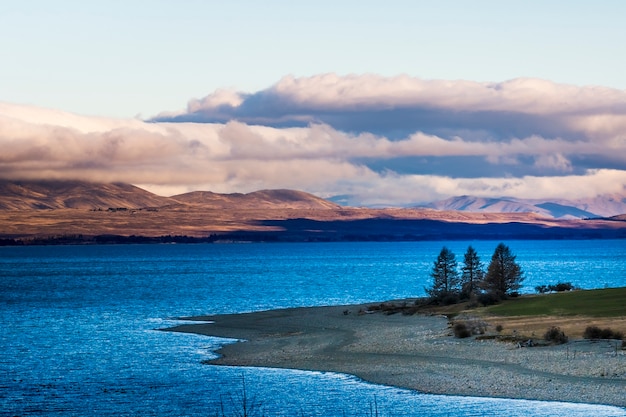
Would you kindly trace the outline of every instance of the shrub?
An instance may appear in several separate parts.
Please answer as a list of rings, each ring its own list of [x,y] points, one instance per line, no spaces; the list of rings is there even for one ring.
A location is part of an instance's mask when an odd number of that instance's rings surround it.
[[[462,322],[454,323],[453,330],[455,337],[460,338],[466,338],[471,336],[471,330],[467,328],[466,324]]]
[[[597,339],[601,338],[601,329],[597,326],[587,326],[583,334],[583,338],[586,339]]]
[[[544,294],[550,292],[559,292],[572,291],[575,287],[569,282],[564,283],[560,282],[556,284],[544,285],[536,286],[535,291],[541,294]]]
[[[497,329],[495,330],[499,333],[501,333],[503,329],[503,326],[500,324],[498,324],[495,329]]]
[[[623,340],[624,337],[622,332],[616,331],[611,330],[613,329],[608,328],[604,329],[603,328],[601,335],[603,339],[610,339]]]
[[[555,285],[550,285],[549,288],[551,291],[560,292],[570,291],[574,288],[572,284],[569,282],[565,282],[567,283],[558,283]]]
[[[459,296],[457,293],[453,292],[448,292],[442,296],[440,300],[440,304],[446,306],[458,303],[459,301]]]
[[[601,329],[600,338],[603,339],[613,339],[613,331],[609,328],[603,328],[605,329]]]
[[[548,342],[556,344],[562,344],[567,342],[568,338],[562,330],[558,327],[552,326],[554,327],[549,328],[547,332],[545,333],[544,338]]]
[[[462,321],[458,321],[454,322],[453,330],[455,337],[460,338],[465,338],[469,337],[473,335],[482,335],[486,333],[487,327],[487,323],[479,319],[471,318],[471,319]]]
[[[477,298],[478,302],[484,306],[487,306],[495,304],[499,302],[500,300],[498,296],[492,293],[480,293]]]
[[[589,326],[584,330],[583,338],[588,339],[612,339],[623,340],[624,336],[622,332],[614,331],[610,328],[606,328],[602,329],[597,326]]]

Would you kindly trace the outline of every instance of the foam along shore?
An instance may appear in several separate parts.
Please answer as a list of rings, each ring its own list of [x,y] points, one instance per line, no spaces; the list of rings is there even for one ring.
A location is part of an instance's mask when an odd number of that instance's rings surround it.
[[[460,339],[452,337],[447,318],[440,316],[363,314],[366,305],[284,309],[242,314],[195,317],[185,319],[214,323],[184,324],[168,330],[244,340],[246,341],[223,346],[219,351],[220,357],[209,363],[220,365],[267,367],[336,372],[354,375],[370,382],[411,389],[426,393],[574,402],[612,405],[626,407],[626,355],[609,341],[575,341],[559,346],[520,348],[512,344],[490,340]]]

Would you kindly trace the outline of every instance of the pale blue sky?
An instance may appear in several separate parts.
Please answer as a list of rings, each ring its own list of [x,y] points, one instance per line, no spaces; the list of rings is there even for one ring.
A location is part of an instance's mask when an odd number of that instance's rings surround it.
[[[305,76],[333,72],[341,75],[371,73],[387,76],[402,74],[429,79],[460,79],[476,81],[502,81],[518,77],[534,77],[579,85],[601,85],[626,90],[626,58],[624,53],[626,1],[439,1],[334,1],[297,2],[289,1],[125,0],[89,1],[81,0],[2,0],[0,4],[0,101],[27,104],[92,115],[147,118],[163,111],[184,109],[189,99],[203,97],[221,87],[253,92],[269,87],[286,75]]]

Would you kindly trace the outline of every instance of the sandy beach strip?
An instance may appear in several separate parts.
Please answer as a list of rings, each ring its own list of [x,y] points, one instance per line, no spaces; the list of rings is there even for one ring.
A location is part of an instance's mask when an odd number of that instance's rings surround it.
[[[442,316],[363,314],[366,305],[284,309],[242,314],[195,317],[185,319],[213,323],[185,324],[168,330],[237,339],[246,341],[226,345],[219,351],[220,357],[210,362],[217,365],[267,367],[336,372],[354,375],[368,382],[411,389],[426,393],[592,403],[626,407],[626,354],[610,341],[574,341],[558,346],[519,348],[514,344],[490,340],[460,339],[453,337],[446,318]]]

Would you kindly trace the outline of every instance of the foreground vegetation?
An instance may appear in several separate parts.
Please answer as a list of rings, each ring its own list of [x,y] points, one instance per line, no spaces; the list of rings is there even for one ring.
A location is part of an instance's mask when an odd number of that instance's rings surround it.
[[[600,317],[618,317],[626,315],[626,287],[617,288],[590,290],[580,290],[541,295],[525,296],[511,299],[497,305],[486,307],[485,312],[491,315],[506,316],[577,316]]]
[[[545,339],[551,342],[562,343],[571,338],[576,339],[613,339],[622,340],[622,348],[626,347],[624,336],[626,332],[626,287],[590,290],[578,290],[552,294],[528,295],[513,299],[506,300],[499,304],[479,309],[475,312],[488,321],[503,327],[502,335],[517,335],[521,338],[528,337],[536,337],[551,329],[551,336],[545,333]]]
[[[432,286],[425,289],[429,297],[418,302],[413,307],[403,306],[400,311],[410,314],[425,308],[435,308],[454,318],[451,322],[454,335],[461,338],[477,335],[484,336],[489,330],[498,337],[510,340],[524,340],[529,345],[535,345],[534,338],[543,333],[543,342],[554,344],[566,343],[569,339],[568,335],[590,339],[623,339],[626,331],[626,287],[600,290],[576,291],[572,283],[559,283],[555,285],[541,285],[534,288],[541,295],[520,297],[518,291],[524,278],[524,273],[507,245],[500,243],[496,248],[486,270],[473,247],[469,246],[464,256],[460,270],[454,254],[444,245],[431,270]],[[394,308],[386,308],[381,305],[380,309],[392,312]],[[610,325],[619,327],[614,330]]]
[[[492,304],[498,301],[509,297],[518,295],[518,291],[524,278],[522,269],[516,261],[516,257],[507,245],[500,243],[496,247],[486,271],[477,253],[473,247],[469,246],[464,256],[460,274],[455,254],[444,246],[433,265],[431,276],[433,280],[433,285],[425,289],[429,297],[429,301],[434,304],[451,304],[466,300],[475,299],[484,304]]]
[[[576,290],[567,292],[520,296],[501,300],[495,305],[484,306],[472,300],[446,305],[433,304],[429,298],[400,302],[389,302],[370,306],[368,310],[389,314],[433,314],[446,315],[450,320],[452,332],[457,337],[477,336],[515,342],[523,342],[534,341],[534,345],[561,343],[574,339],[603,339],[624,340],[626,332],[626,287],[590,290]]]

